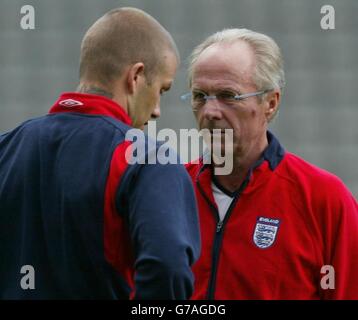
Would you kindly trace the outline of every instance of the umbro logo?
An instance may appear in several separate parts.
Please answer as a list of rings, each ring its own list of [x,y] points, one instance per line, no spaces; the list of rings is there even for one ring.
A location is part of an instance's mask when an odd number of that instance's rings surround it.
[[[73,107],[78,106],[82,106],[83,104],[82,102],[72,99],[67,99],[65,100],[61,100],[59,103],[59,105],[70,108]]]

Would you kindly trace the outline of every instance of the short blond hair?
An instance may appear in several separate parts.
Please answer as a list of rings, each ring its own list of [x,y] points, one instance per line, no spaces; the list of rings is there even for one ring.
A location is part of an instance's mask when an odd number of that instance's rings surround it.
[[[144,11],[134,8],[125,7],[111,10],[99,19],[89,28],[84,37],[81,45],[80,66],[80,81],[86,82],[87,81],[101,84],[107,86],[120,76],[126,66],[142,61],[145,65],[145,74],[149,83],[153,77],[161,72],[163,56],[169,52],[173,53],[179,62],[179,54],[175,43],[168,31],[156,20]]]

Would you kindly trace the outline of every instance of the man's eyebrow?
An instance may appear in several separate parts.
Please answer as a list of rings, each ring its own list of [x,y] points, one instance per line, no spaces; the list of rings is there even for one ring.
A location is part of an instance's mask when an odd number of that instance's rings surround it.
[[[243,90],[241,88],[237,88],[224,86],[225,87],[218,87],[211,91],[220,92],[228,92],[239,93]],[[194,87],[193,86],[192,91],[201,92],[206,92],[206,90],[200,88]]]
[[[226,92],[231,92],[235,93],[236,92],[240,92],[241,90],[237,88],[229,87],[224,87],[222,88],[221,88],[217,91]]]

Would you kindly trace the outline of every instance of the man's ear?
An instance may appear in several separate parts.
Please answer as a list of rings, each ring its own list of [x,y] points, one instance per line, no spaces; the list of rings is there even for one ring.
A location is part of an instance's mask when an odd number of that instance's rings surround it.
[[[139,84],[143,81],[145,76],[144,73],[144,63],[140,62],[134,63],[136,64],[131,65],[127,71],[127,78],[126,80],[128,92],[132,95],[136,90]]]
[[[270,122],[278,111],[280,102],[281,94],[279,90],[275,90],[267,94],[266,100],[267,106],[265,113],[267,121],[268,122]]]

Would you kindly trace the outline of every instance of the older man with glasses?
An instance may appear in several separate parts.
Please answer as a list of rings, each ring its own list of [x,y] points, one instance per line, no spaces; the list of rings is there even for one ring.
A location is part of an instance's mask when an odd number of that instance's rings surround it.
[[[203,157],[187,166],[195,187],[200,216],[202,247],[201,256],[193,269],[197,281],[193,299],[358,299],[358,202],[339,178],[305,161],[292,153],[285,151],[277,139],[268,129],[269,123],[278,112],[280,100],[285,82],[282,57],[279,47],[270,37],[247,29],[227,29],[210,36],[193,51],[189,71],[190,94],[182,95],[183,99],[190,100],[199,128],[223,134],[227,130],[232,130],[233,136],[231,158],[233,169],[228,175],[220,175],[215,172],[215,158],[212,153],[212,164],[203,161]],[[209,148],[214,140],[209,140]]]

